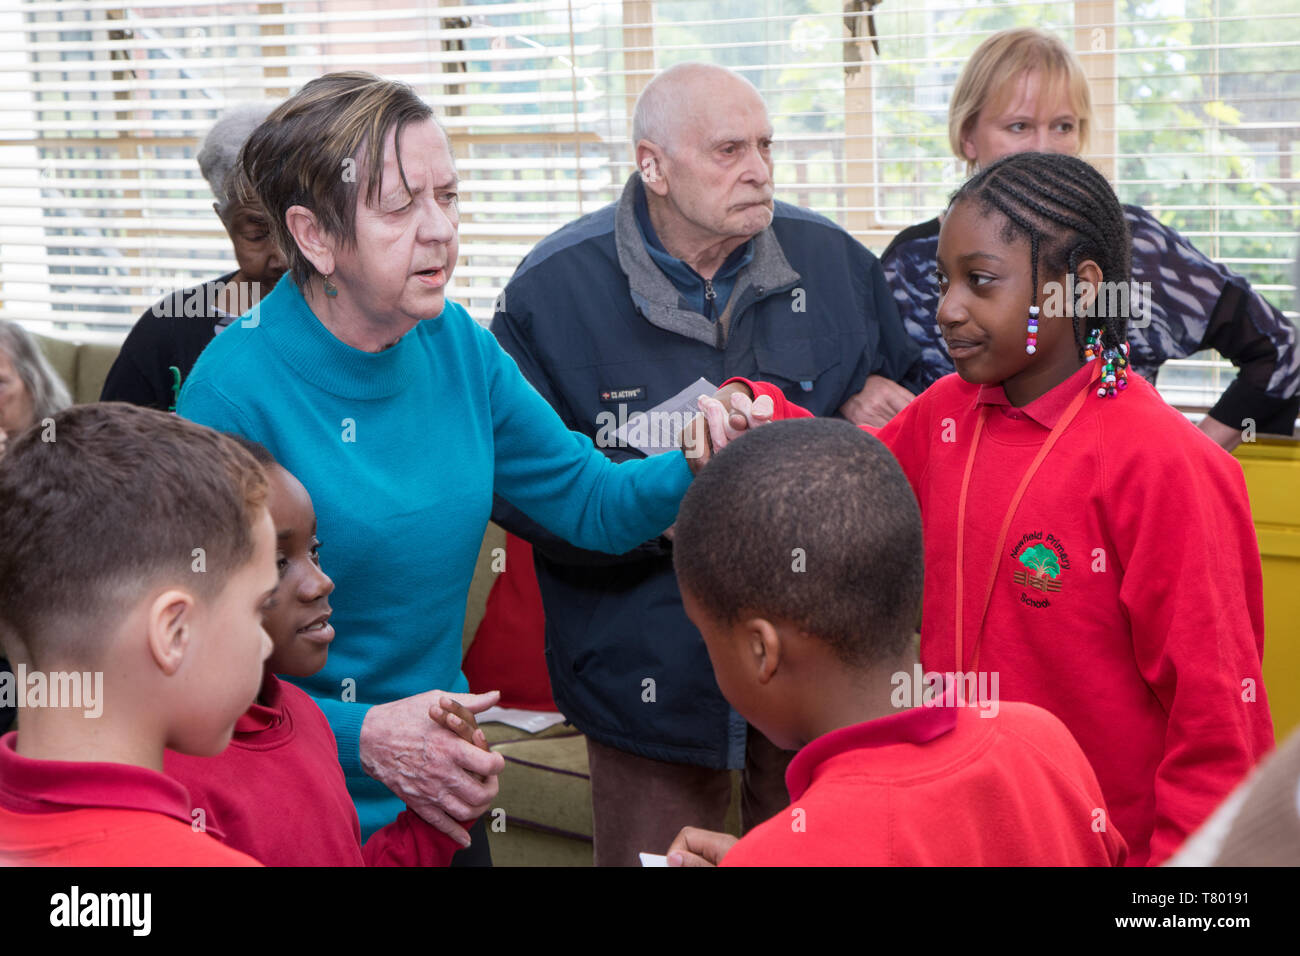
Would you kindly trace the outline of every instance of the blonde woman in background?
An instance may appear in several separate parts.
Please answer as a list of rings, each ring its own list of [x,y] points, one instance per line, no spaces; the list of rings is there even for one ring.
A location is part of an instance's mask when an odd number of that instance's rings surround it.
[[[1241,277],[1197,250],[1188,240],[1137,205],[1123,206],[1132,241],[1132,280],[1150,285],[1149,321],[1129,321],[1132,369],[1154,384],[1162,363],[1213,348],[1237,365],[1238,373],[1199,427],[1228,451],[1240,443],[1245,420],[1253,420],[1256,432],[1291,434],[1300,404],[1300,363],[1295,326]],[[949,139],[952,152],[971,172],[1007,155],[1028,150],[1080,155],[1086,150],[1093,121],[1090,88],[1078,58],[1059,38],[1034,28],[1001,31],[984,40],[962,70],[949,105]],[[928,382],[955,371],[936,322],[939,288],[934,276],[940,220],[935,218],[902,230],[880,258],[905,326],[921,349]]]

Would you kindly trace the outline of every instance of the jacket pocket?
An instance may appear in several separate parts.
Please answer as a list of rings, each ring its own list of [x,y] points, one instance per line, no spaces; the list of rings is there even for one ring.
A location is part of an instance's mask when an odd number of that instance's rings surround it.
[[[783,391],[813,392],[818,380],[840,364],[843,358],[840,338],[821,337],[809,339],[793,339],[782,343],[777,347],[754,347],[755,362],[762,379],[782,387]]]

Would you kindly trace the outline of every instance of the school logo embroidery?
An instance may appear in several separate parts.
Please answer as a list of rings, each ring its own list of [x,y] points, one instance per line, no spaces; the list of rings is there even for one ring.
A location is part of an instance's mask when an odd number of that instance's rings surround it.
[[[1024,534],[1011,551],[1011,556],[1017,559],[1024,567],[1013,570],[1013,582],[1025,589],[1020,594],[1021,603],[1038,608],[1051,607],[1051,602],[1046,595],[1061,592],[1063,585],[1061,575],[1071,567],[1068,554],[1063,544],[1055,535],[1038,530]],[[1036,591],[1044,596],[1040,598],[1031,596],[1030,591]]]

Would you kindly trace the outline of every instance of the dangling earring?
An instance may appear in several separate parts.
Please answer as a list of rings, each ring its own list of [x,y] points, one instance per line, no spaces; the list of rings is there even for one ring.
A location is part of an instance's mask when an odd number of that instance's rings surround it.
[[[1035,305],[1031,305],[1029,308],[1028,326],[1026,344],[1026,353],[1031,355],[1035,353],[1037,340],[1039,308]]]
[[[1099,356],[1103,359],[1104,363],[1097,393],[1099,397],[1110,397],[1127,388],[1127,374],[1129,347],[1127,342],[1121,343],[1118,349],[1103,349],[1101,341],[1102,331],[1099,327],[1090,331],[1085,348],[1085,361],[1093,361]]]
[[[338,293],[338,289],[331,281],[333,273],[323,276],[324,288],[325,294],[332,298],[337,297]]]

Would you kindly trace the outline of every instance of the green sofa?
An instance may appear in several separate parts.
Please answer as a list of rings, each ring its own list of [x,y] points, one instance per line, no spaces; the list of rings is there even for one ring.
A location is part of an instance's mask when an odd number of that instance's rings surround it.
[[[118,346],[105,344],[76,342],[72,340],[35,335],[36,340],[47,358],[68,387],[76,404],[98,401],[108,373],[118,353]]]

